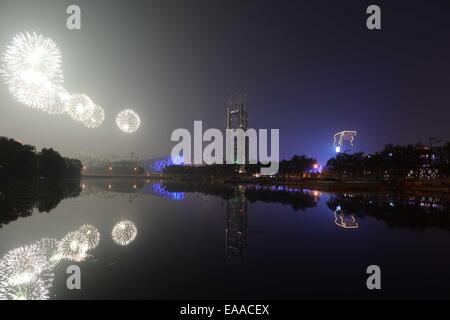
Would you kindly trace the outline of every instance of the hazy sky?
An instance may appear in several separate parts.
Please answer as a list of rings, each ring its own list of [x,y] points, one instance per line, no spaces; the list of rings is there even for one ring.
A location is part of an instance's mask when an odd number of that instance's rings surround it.
[[[366,9],[373,1],[329,1],[199,0],[123,1],[100,0],[8,1],[2,0],[0,4],[0,46],[2,53],[15,33],[34,30],[52,38],[62,50],[65,86],[68,91],[86,93],[106,110],[106,119],[102,127],[91,130],[65,116],[50,116],[15,102],[4,84],[0,84],[0,134],[40,147],[52,146],[66,155],[76,155],[83,152],[94,155],[107,154],[126,155],[133,151],[142,158],[168,155],[173,145],[170,141],[171,131],[182,126],[191,130],[194,120],[203,120],[205,127],[224,128],[226,123],[226,101],[231,92],[241,89],[247,93],[249,104],[249,125],[255,128],[280,128],[280,154],[285,159],[296,153],[314,156],[323,162],[333,155],[332,137],[335,132],[343,130],[358,130],[357,149],[368,152],[380,149],[386,143],[412,143],[434,137],[450,139],[450,2],[444,1],[382,1],[375,1],[382,8],[382,30],[373,32],[365,29]],[[141,115],[142,127],[135,135],[122,134],[115,126],[114,114],[129,106]],[[71,4],[79,4],[82,11],[82,28],[79,32],[66,29],[66,7]]]

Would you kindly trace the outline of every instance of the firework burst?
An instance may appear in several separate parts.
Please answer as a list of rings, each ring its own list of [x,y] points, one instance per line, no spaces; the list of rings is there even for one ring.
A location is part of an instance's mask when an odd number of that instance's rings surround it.
[[[94,226],[87,224],[85,224],[79,228],[78,232],[83,240],[83,242],[87,244],[87,250],[91,250],[95,249],[98,245],[100,241],[100,234],[98,230]]]
[[[48,238],[44,238],[34,243],[34,244],[39,252],[39,254],[44,256],[47,262],[45,267],[44,269],[48,271],[52,269],[61,261],[61,257],[58,253],[58,247],[59,243],[58,239]]]
[[[44,280],[41,278],[35,278],[30,281],[26,283],[17,284],[13,284],[8,282],[0,281],[0,300],[48,300],[49,298],[52,279]]]
[[[72,261],[79,262],[83,261],[88,257],[87,252],[89,247],[81,233],[77,231],[73,232],[70,232],[64,236],[64,238],[59,242],[58,247],[58,255],[62,258]]]
[[[128,133],[132,133],[136,132],[139,128],[141,124],[141,121],[139,116],[137,113],[130,109],[126,109],[118,113],[116,117],[116,124],[119,129],[123,132]]]
[[[137,229],[133,222],[125,220],[121,221],[115,225],[112,231],[112,238],[115,243],[122,246],[126,246],[130,244],[130,243],[134,241],[137,235]]]
[[[17,101],[33,108],[44,110],[53,106],[57,100],[56,90],[55,88],[63,83],[63,76],[61,68],[62,55],[58,47],[53,40],[40,34],[27,32],[25,33],[20,33],[13,37],[11,44],[8,46],[2,58],[2,72],[4,80],[8,86],[11,94]]]
[[[45,256],[37,245],[33,244],[19,247],[6,253],[0,261],[0,273],[7,282],[13,285],[18,285],[26,283],[32,280],[48,268],[48,262]]]
[[[93,110],[90,116],[85,120],[83,122],[84,125],[89,128],[92,129],[99,127],[103,122],[105,118],[105,114],[104,110],[101,106],[95,105],[94,104]]]
[[[95,105],[92,101],[87,95],[83,94],[75,94],[71,95],[66,104],[67,112],[71,118],[77,121],[82,122],[86,121],[91,118],[94,112]]]

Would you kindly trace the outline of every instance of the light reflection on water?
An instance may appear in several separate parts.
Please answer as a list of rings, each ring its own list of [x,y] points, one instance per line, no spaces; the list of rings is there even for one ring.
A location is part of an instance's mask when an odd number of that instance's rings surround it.
[[[418,263],[409,271],[417,275],[437,272],[440,277],[428,276],[423,280],[438,297],[447,296],[450,285],[450,275],[442,271],[450,268],[450,260],[436,247],[450,244],[450,218],[448,197],[441,195],[347,193],[335,194],[287,186],[238,186],[145,181],[141,180],[87,179],[82,181],[45,185],[14,184],[0,187],[0,256],[0,299],[138,298],[259,298],[294,298],[311,297],[311,291],[318,297],[360,296],[366,294],[359,282],[361,275],[356,273],[366,265],[377,262],[394,265],[391,280],[404,268],[397,256],[400,251],[405,261],[429,259],[429,263]],[[65,289],[65,265],[79,264],[87,280],[79,294]],[[401,281],[386,294],[396,297],[423,295],[424,291],[402,290]],[[336,268],[340,269],[342,279],[328,278],[321,273],[331,276]],[[348,248],[335,250],[333,244]],[[417,287],[423,289],[423,283],[418,282]]]

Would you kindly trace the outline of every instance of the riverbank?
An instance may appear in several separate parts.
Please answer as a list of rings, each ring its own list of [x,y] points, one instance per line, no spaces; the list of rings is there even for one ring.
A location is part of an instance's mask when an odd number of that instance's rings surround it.
[[[209,177],[191,178],[176,176],[171,176],[156,174],[151,175],[83,175],[82,179],[123,179],[146,180],[164,180],[184,182],[202,182],[217,183],[251,185],[271,185],[279,186],[279,185],[300,187],[302,188],[333,192],[358,191],[378,192],[399,191],[409,191],[429,193],[446,193],[450,194],[450,179],[430,180],[411,180],[399,182],[375,181],[353,180],[342,180],[335,178],[316,178],[294,179],[282,179],[259,177],[261,178],[249,177],[219,178]]]

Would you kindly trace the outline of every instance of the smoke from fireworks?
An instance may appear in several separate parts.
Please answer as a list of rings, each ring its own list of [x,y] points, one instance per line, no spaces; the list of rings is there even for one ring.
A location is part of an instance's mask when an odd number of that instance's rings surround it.
[[[63,83],[63,76],[61,68],[62,55],[58,47],[53,40],[40,34],[27,32],[25,33],[20,33],[13,37],[11,44],[8,46],[2,58],[3,77],[9,88],[10,92],[17,101],[33,108],[44,110],[54,105],[57,98],[55,87]]]
[[[126,246],[130,244],[130,243],[134,241],[137,235],[137,229],[135,225],[130,221],[124,220],[125,221],[121,221],[114,226],[112,232],[112,238],[115,243],[122,246]]]
[[[141,121],[139,116],[137,113],[130,109],[126,109],[118,113],[116,117],[116,123],[118,128],[123,132],[128,133],[132,133],[136,132],[139,128],[141,124]]]

